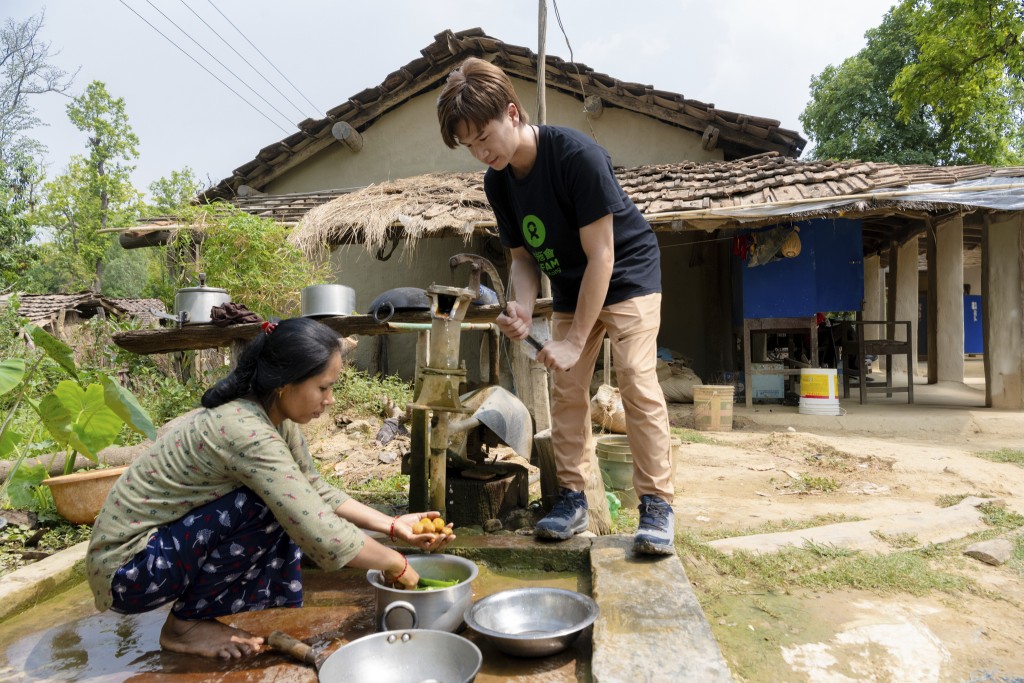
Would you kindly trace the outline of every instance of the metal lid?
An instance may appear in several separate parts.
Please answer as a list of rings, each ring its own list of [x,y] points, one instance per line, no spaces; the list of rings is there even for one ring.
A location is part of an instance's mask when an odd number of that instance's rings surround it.
[[[179,293],[188,292],[203,292],[222,293],[227,294],[227,290],[220,288],[206,286],[206,273],[198,273],[199,287],[189,287],[181,288],[177,290]]]

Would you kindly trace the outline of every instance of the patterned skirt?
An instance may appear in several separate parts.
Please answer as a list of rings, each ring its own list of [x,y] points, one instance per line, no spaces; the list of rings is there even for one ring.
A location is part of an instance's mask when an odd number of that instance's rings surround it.
[[[117,570],[112,581],[113,611],[126,614],[146,612],[172,601],[172,614],[183,620],[201,620],[273,607],[298,607],[302,605],[301,561],[302,552],[277,522],[264,502],[248,488],[242,487],[206,505],[195,509],[174,523],[155,529],[144,549]]]

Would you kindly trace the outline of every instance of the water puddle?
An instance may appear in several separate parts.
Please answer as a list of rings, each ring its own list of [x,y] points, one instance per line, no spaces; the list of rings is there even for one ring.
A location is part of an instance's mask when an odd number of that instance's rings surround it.
[[[314,669],[272,651],[238,662],[224,662],[160,651],[158,639],[168,608],[139,615],[119,615],[112,612],[97,613],[87,585],[83,583],[0,624],[0,680],[15,683],[43,681],[106,683],[157,681],[171,683],[285,683],[317,680]],[[305,582],[306,599],[304,608],[244,613],[229,620],[232,625],[266,637],[272,630],[281,630],[312,645],[319,653],[330,653],[345,643],[374,632],[374,596],[363,571],[348,570],[333,573],[306,570]],[[460,633],[477,644],[483,654],[483,665],[476,679],[480,683],[577,683],[590,680],[591,641],[588,632],[565,652],[536,660],[506,656],[467,628]],[[528,586],[558,587],[590,593],[588,580],[570,572],[510,571],[480,565],[480,573],[473,585],[474,600],[508,588]]]

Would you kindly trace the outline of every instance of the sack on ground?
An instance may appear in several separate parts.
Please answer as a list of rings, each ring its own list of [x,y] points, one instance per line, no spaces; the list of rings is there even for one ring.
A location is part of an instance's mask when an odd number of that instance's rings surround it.
[[[669,378],[660,380],[660,385],[665,396],[667,402],[678,403],[693,403],[693,387],[703,385],[702,381],[689,367],[673,365]]]
[[[619,390],[603,383],[591,400],[591,417],[594,424],[609,432],[622,434],[626,433],[625,415]]]

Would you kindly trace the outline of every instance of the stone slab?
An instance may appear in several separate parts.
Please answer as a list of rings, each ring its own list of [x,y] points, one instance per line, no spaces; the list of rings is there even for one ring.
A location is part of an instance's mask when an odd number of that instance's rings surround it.
[[[984,504],[1000,505],[1002,501],[969,496],[956,505],[931,511],[887,516],[881,518],[833,524],[791,531],[726,538],[713,541],[707,545],[725,553],[740,551],[763,553],[776,552],[787,547],[801,548],[807,543],[874,552],[890,552],[894,547],[885,541],[884,536],[894,537],[903,534],[912,536],[921,544],[948,542],[989,528],[977,506]]]
[[[593,538],[590,554],[594,596],[601,610],[593,629],[593,650],[592,673],[594,683],[659,683],[669,681],[676,683],[713,683],[734,681],[678,557],[649,558],[633,556],[631,536],[604,536]]]
[[[20,568],[0,578],[0,621],[22,611],[75,583],[82,581],[85,576],[85,556],[89,541],[84,541],[39,561]]]

